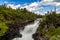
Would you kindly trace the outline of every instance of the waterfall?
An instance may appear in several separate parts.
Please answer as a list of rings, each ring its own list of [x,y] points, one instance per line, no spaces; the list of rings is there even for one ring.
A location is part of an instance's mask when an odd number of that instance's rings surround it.
[[[24,27],[26,28],[22,31],[19,32],[22,34],[22,38],[15,38],[12,40],[34,40],[32,37],[32,33],[33,35],[36,31],[39,25],[39,23],[40,19],[38,18],[39,19],[35,20],[33,24],[30,24]]]

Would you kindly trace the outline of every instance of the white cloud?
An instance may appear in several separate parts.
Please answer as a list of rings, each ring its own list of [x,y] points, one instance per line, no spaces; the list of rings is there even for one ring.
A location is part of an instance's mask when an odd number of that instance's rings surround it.
[[[54,0],[42,0],[40,3],[40,5],[52,5],[56,6],[60,5],[60,2],[54,2]]]
[[[40,3],[41,2],[34,2],[28,5],[26,5],[20,8],[25,8],[30,11],[34,12],[38,14],[40,14],[39,10],[41,10],[45,8],[43,7],[39,7],[41,6]]]
[[[20,4],[16,5],[12,4],[7,4],[8,9],[10,7],[13,9],[18,9],[16,8],[21,7],[21,5]]]
[[[40,15],[38,14],[44,15],[44,13],[39,12],[41,11],[36,11],[35,14]]]
[[[26,4],[23,5],[25,6],[19,5],[21,4],[16,5],[12,4],[8,4],[7,7],[9,7],[9,6],[14,9],[18,8],[18,7],[22,8],[26,8],[29,12],[30,11],[34,12],[38,14],[42,14],[42,15],[44,14],[39,11],[45,8],[41,5],[46,5],[44,6],[48,5],[52,5],[56,6],[56,7],[60,5],[60,2],[57,2],[53,0],[43,0],[39,2],[34,2],[28,5]],[[47,10],[47,9],[46,8],[46,10]],[[60,10],[60,9],[59,8],[59,10]],[[58,12],[58,11],[57,10],[57,12]]]
[[[32,7],[36,7],[39,6],[39,2],[33,2],[35,3],[32,3],[28,6]]]
[[[56,9],[57,13],[60,13],[60,8],[59,7]]]
[[[42,0],[45,1],[49,1],[49,2],[54,0]]]
[[[46,5],[52,5],[59,6],[60,4],[60,2],[56,2],[55,0],[42,0],[42,3]]]
[[[42,0],[41,4],[44,5],[52,5],[57,7],[60,6],[60,4],[59,0]],[[58,8],[56,8],[56,12],[59,13],[60,13],[60,7]],[[58,2],[57,3],[57,1],[58,1]]]

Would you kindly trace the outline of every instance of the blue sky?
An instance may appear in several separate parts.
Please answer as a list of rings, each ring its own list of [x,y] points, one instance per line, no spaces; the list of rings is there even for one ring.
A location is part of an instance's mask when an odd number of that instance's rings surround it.
[[[33,2],[42,1],[40,0],[0,0],[0,4],[3,4],[5,1],[9,3],[16,4],[22,4],[22,5],[26,3],[29,4]]]
[[[34,12],[38,14],[43,14],[47,12],[47,11],[54,10],[54,8],[55,6],[58,11],[57,11],[59,14],[60,10],[60,0],[0,0],[0,5],[4,4],[5,3],[8,5],[6,6],[10,6],[14,9],[15,7],[15,9],[19,7],[21,8],[25,8],[30,11]]]
[[[27,4],[38,1],[40,0],[18,0],[20,1],[14,0],[8,0],[8,1],[9,3],[14,2],[16,3],[14,4],[22,4],[29,3]],[[6,1],[7,1],[7,0],[6,0]]]

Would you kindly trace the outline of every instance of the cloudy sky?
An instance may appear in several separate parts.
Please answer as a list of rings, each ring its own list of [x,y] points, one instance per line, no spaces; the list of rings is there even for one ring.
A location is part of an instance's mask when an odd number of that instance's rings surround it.
[[[7,7],[11,6],[11,8],[15,9],[19,7],[21,8],[25,8],[30,11],[34,12],[38,14],[42,14],[42,15],[46,13],[47,11],[54,10],[56,6],[56,9],[57,13],[60,13],[60,0],[0,0],[0,5],[4,4],[5,2],[7,5]]]

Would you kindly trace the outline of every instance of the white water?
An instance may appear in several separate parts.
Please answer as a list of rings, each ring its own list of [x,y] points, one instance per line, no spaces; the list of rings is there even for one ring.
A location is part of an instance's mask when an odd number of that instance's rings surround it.
[[[39,23],[40,19],[36,19],[38,20],[35,20],[33,24],[30,24],[24,27],[26,28],[22,31],[19,32],[22,34],[22,38],[15,38],[12,40],[34,40],[32,37],[32,33],[33,35],[36,31],[39,25]]]

